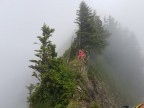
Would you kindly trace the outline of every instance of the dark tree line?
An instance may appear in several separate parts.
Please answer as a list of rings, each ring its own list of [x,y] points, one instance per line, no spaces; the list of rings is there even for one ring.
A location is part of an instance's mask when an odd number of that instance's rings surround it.
[[[131,32],[126,28],[121,27],[120,25],[114,18],[110,17],[107,19],[105,19],[105,26],[108,31],[112,33],[113,34],[109,37],[108,42],[109,44],[107,48],[105,49],[104,54],[105,59],[109,65],[113,70],[113,75],[120,81],[123,86],[124,90],[126,88],[133,96],[136,100],[140,101],[142,97],[141,95],[144,90],[143,79],[142,70],[143,72],[143,59],[140,47],[136,38],[135,34]]]

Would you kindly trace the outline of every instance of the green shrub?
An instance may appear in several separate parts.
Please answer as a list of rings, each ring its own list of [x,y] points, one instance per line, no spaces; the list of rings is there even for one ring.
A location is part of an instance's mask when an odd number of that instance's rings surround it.
[[[33,104],[40,103],[50,103],[51,106],[58,108],[63,108],[59,106],[54,106],[59,104],[63,106],[67,106],[69,102],[69,101],[73,96],[74,92],[75,94],[76,86],[76,80],[77,76],[76,72],[73,71],[60,60],[57,60],[53,66],[55,66],[54,69],[49,70],[49,72],[47,73],[43,73],[41,76],[42,82],[38,85],[37,86],[35,90],[30,98],[30,99]]]

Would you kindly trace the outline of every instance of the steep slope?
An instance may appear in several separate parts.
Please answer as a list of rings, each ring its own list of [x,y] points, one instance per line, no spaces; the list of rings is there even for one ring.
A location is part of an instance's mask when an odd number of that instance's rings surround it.
[[[120,101],[117,97],[116,92],[114,93],[112,93],[112,91],[110,87],[110,85],[108,85],[108,81],[106,84],[106,78],[102,77],[103,76],[96,72],[100,71],[102,75],[103,72],[99,69],[97,69],[97,71],[94,69],[92,69],[94,64],[93,64],[91,60],[88,61],[87,64],[86,64],[82,62],[84,61],[75,59],[69,62],[69,63],[73,69],[77,69],[80,74],[82,78],[79,82],[77,86],[77,90],[75,95],[71,102],[69,103],[68,108],[76,108],[74,107],[78,106],[78,108],[116,108],[122,105]]]

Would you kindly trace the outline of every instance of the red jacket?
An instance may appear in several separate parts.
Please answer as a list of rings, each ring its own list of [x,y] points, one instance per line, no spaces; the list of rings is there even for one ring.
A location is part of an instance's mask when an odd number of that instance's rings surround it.
[[[81,58],[86,56],[85,52],[81,50],[80,50],[78,55],[78,59],[82,59]]]

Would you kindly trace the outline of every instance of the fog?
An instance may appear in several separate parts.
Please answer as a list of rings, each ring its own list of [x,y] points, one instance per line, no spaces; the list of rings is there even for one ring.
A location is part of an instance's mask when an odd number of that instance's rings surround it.
[[[70,39],[77,27],[74,22],[76,17],[76,10],[78,10],[79,6],[81,0],[0,0],[0,51],[1,49],[0,58],[0,108],[27,108],[26,98],[27,96],[27,91],[25,86],[32,82],[34,80],[31,76],[32,70],[28,68],[30,64],[29,60],[34,58],[34,50],[38,47],[33,44],[37,40],[36,36],[41,34],[40,29],[44,22],[50,26],[51,28],[55,28],[55,32],[53,35],[52,40],[57,46],[57,51],[62,53],[63,45]],[[142,0],[85,0],[86,3],[91,7],[96,10],[98,14],[102,17],[110,15],[120,22],[123,26],[127,27],[134,32],[139,43],[140,44],[141,52],[144,52],[144,42],[143,44],[144,39],[143,35],[144,21],[143,22],[144,17],[143,10],[144,1]]]

